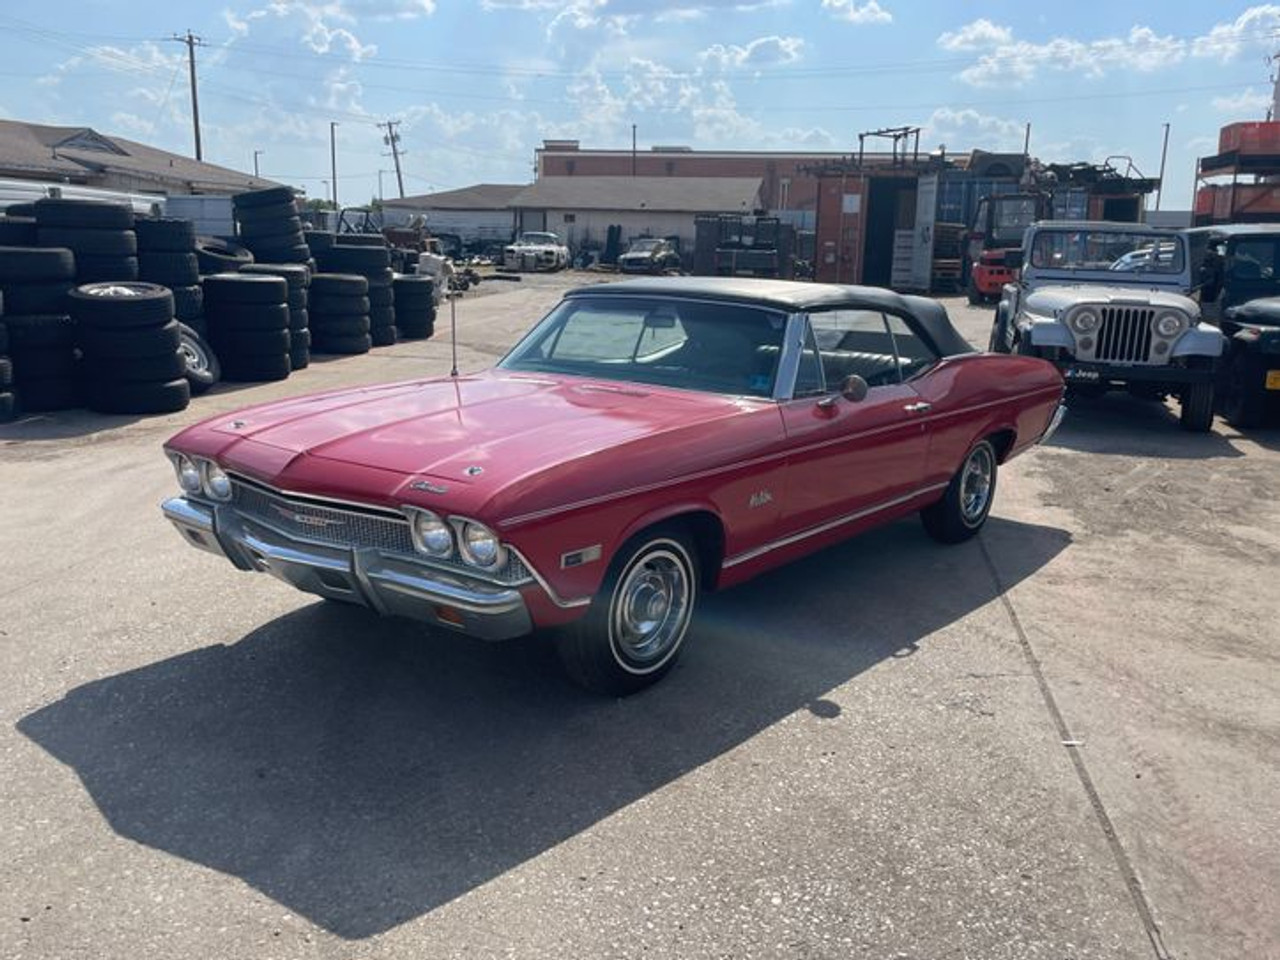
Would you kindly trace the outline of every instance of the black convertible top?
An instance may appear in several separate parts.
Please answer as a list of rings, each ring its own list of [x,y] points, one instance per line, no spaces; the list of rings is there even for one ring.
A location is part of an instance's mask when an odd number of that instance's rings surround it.
[[[899,294],[886,288],[754,278],[724,277],[653,277],[579,287],[567,292],[566,297],[593,296],[662,296],[716,300],[772,308],[788,313],[846,308],[879,310],[903,317],[944,356],[975,352],[955,329],[941,304],[931,298]]]

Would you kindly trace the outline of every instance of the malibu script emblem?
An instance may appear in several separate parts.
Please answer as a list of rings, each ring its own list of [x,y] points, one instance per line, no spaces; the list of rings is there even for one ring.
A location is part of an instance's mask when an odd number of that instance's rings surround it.
[[[304,526],[316,528],[324,528],[345,525],[346,521],[342,519],[311,515],[296,512],[278,504],[272,504],[272,509],[291,522]]]

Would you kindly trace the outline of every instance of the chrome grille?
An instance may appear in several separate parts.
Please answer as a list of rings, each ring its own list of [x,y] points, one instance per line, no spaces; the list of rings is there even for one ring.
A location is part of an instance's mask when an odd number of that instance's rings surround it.
[[[233,483],[233,506],[244,516],[292,537],[342,548],[371,548],[385,553],[404,555],[429,565],[507,584],[524,583],[533,578],[523,562],[512,552],[505,568],[497,571],[480,571],[460,561],[428,559],[415,551],[407,519],[377,513],[375,508],[365,511],[353,506],[330,506],[304,499],[283,496],[254,484],[235,479]]]
[[[1101,322],[1097,335],[1096,359],[1103,361],[1142,363],[1149,362],[1152,339],[1152,327],[1155,311],[1149,308],[1135,308],[1106,306],[1100,310]]]

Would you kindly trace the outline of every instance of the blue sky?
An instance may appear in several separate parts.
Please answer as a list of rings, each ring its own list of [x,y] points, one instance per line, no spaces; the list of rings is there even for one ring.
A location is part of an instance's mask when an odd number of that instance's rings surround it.
[[[629,148],[633,122],[641,145],[684,144],[701,149],[856,150],[857,132],[885,126],[922,125],[922,148],[1021,150],[1025,122],[1032,123],[1032,154],[1055,161],[1129,156],[1146,176],[1157,173],[1163,122],[1172,124],[1164,209],[1189,208],[1196,156],[1216,152],[1217,130],[1226,121],[1263,119],[1270,97],[1268,54],[1280,50],[1280,5],[1190,2],[1069,4],[1070,16],[1053,15],[1062,6],[993,0],[980,4],[911,0],[379,0],[79,0],[8,0],[0,9],[0,116],[56,124],[82,124],[184,153],[193,149],[184,46],[168,38],[189,29],[199,36],[200,111],[206,159],[249,171],[258,149],[262,174],[326,195],[330,121],[337,121],[339,200],[360,203],[382,190],[392,196],[396,186],[377,121],[399,119],[407,194],[488,182],[528,182],[535,148],[543,138],[577,138],[587,147]]]

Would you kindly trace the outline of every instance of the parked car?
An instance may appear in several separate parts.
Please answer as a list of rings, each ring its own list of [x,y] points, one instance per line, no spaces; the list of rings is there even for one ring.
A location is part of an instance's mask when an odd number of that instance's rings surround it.
[[[938,302],[877,289],[748,279],[648,278],[573,290],[492,369],[479,374],[361,387],[276,402],[213,417],[176,435],[165,445],[182,489],[162,509],[191,545],[225,557],[242,570],[270,573],[304,591],[494,641],[555,627],[559,652],[571,675],[590,689],[619,695],[641,689],[669,671],[681,649],[702,591],[728,587],[871,526],[919,511],[929,535],[948,543],[977,534],[989,514],[999,467],[1050,434],[1061,416],[1062,380],[1043,360],[976,353],[958,335]]]
[[[1229,343],[1217,387],[1218,406],[1224,417],[1236,427],[1249,428],[1280,416],[1280,224],[1238,224],[1193,229],[1186,232],[1197,284],[1194,293],[1205,319],[1218,325]]]
[[[566,268],[569,263],[569,251],[556,234],[547,232],[526,232],[521,234],[514,243],[504,248],[503,262],[507,269],[526,271],[554,271]]]
[[[1098,395],[1117,388],[1150,398],[1179,397],[1181,425],[1189,431],[1206,432],[1212,427],[1216,376],[1225,341],[1215,326],[1202,322],[1198,305],[1187,296],[1192,286],[1186,236],[1137,224],[1050,221],[1035,224],[1025,232],[1019,281],[1005,286],[995,313],[989,350],[1045,358],[1057,366],[1069,386],[1080,393]]]
[[[671,241],[657,238],[641,238],[632,241],[627,251],[618,258],[618,269],[624,273],[638,273],[657,274],[679,269],[681,264],[680,255]]]

